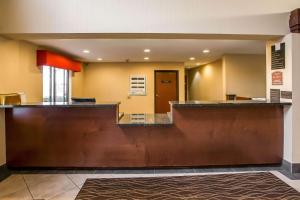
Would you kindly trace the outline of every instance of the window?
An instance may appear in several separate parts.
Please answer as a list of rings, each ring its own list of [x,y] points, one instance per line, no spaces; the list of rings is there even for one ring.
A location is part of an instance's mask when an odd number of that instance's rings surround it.
[[[43,101],[46,102],[67,102],[69,101],[70,93],[70,73],[68,70],[56,68],[48,66],[43,66]]]

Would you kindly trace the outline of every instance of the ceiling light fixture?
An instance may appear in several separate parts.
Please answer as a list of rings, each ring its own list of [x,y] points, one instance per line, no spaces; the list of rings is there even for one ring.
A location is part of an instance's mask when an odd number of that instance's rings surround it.
[[[200,66],[200,63],[198,62],[197,61],[196,66]]]
[[[144,57],[144,60],[149,60],[149,57]]]
[[[194,57],[190,57],[190,58],[188,59],[192,61],[196,59]]]
[[[144,52],[147,53],[151,52],[151,50],[149,49],[144,49]]]
[[[209,49],[205,49],[201,52],[206,53],[210,53],[210,50]]]
[[[91,52],[90,51],[86,49],[85,49],[83,50],[82,51],[82,52],[87,54]]]
[[[97,58],[98,61],[102,61],[104,59],[100,58]]]

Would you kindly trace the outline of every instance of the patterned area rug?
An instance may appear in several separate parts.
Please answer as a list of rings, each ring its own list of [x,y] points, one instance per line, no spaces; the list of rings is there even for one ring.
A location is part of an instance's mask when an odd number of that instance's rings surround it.
[[[75,200],[128,200],[130,199],[141,200],[145,199],[150,200],[180,200],[184,199],[217,200],[300,200],[300,193],[270,173],[240,173],[236,174],[207,175],[195,176],[160,177],[142,178],[129,178],[107,179],[87,179],[87,180]]]

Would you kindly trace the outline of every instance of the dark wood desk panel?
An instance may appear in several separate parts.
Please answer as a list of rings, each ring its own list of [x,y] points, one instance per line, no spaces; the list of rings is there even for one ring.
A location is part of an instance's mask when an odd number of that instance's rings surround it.
[[[141,163],[144,157],[138,157],[136,152],[144,150],[129,144],[127,138],[120,130],[116,123],[116,116],[117,106],[115,107],[102,107],[104,108],[91,107],[22,107],[6,109],[6,118],[7,158],[7,164],[11,167],[90,167],[118,165],[126,165],[129,163],[136,165]]]
[[[97,167],[101,168],[144,167],[184,167],[218,165],[265,164],[281,163],[283,151],[283,106],[277,105],[255,105],[216,107],[212,106],[208,107],[173,107],[173,116],[174,124],[165,126],[119,126],[116,122],[116,113],[118,109],[118,105],[107,107],[19,107],[6,109],[7,164],[10,167]]]
[[[260,164],[281,163],[283,154],[283,106],[233,106],[231,107],[208,107],[204,108],[198,107],[181,107],[173,108],[173,119],[179,132],[184,132],[186,144],[194,148],[194,151],[189,150],[193,158],[199,156],[198,162],[205,163],[212,165]]]

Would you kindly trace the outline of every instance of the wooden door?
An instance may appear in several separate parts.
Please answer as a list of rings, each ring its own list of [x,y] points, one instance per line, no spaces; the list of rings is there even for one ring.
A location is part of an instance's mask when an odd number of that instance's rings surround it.
[[[155,113],[165,113],[170,112],[170,106],[169,101],[174,101],[178,100],[178,71],[155,71]]]

